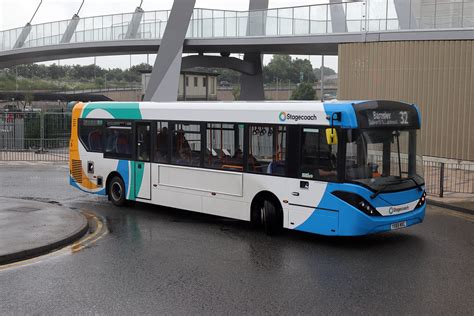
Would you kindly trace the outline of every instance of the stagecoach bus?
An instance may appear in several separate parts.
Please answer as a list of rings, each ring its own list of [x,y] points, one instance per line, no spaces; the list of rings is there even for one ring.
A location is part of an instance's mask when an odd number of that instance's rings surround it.
[[[425,213],[425,195],[419,132],[421,123],[420,113],[415,105],[392,101],[367,101],[289,102],[174,102],[170,103],[134,102],[107,102],[79,103],[73,108],[70,147],[70,185],[87,192],[106,196],[115,206],[121,206],[130,201],[137,201],[248,221],[260,226],[270,235],[285,228],[325,235],[362,235],[398,229],[421,223]]]

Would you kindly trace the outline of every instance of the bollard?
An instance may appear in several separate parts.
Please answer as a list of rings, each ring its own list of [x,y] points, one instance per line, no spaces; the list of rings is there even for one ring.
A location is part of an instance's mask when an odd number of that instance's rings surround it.
[[[439,197],[441,197],[442,198],[444,194],[444,178],[445,164],[446,163],[442,162],[440,168],[440,190]]]

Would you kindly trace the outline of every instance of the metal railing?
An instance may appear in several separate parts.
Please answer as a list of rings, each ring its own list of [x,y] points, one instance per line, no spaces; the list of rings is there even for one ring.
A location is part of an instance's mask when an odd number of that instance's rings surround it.
[[[0,112],[0,161],[4,160],[39,161],[54,161],[59,160],[63,161],[68,159],[68,148],[71,126],[71,117],[70,113],[26,112]]]
[[[71,126],[71,113],[14,112],[0,112],[0,161],[67,161],[69,156],[68,148]],[[442,197],[447,193],[459,193],[474,194],[474,162],[453,163],[436,160],[427,157],[423,162],[423,171],[425,182],[425,187],[428,194]],[[401,158],[402,173],[408,171],[408,158]],[[394,160],[391,166],[391,174],[398,174],[398,160]],[[371,155],[370,160],[381,165],[382,157],[378,155]]]
[[[435,0],[429,3],[419,0],[409,0],[409,5],[396,11],[393,0],[368,0],[366,1],[333,3],[252,11],[236,11],[209,9],[195,9],[188,28],[187,38],[209,38],[263,36],[288,36],[336,33],[331,15],[332,6],[336,6],[344,12],[345,20],[337,22],[337,32],[364,32],[409,29],[474,28],[474,0]],[[123,40],[135,13],[123,13],[99,16],[80,18],[69,43]],[[70,20],[63,20],[33,25],[22,47],[35,47],[60,44]],[[169,10],[144,12],[137,33],[132,39],[158,39],[162,38],[170,12]],[[0,31],[0,51],[12,50],[24,27]],[[408,20],[410,24],[403,26],[399,21]]]

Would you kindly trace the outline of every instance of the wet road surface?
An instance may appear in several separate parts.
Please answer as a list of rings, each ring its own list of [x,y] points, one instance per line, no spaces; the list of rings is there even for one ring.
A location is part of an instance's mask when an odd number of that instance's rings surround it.
[[[67,166],[58,164],[34,166],[0,166],[0,195],[57,201],[68,207],[93,212],[103,217],[109,230],[108,234],[96,243],[76,253],[48,258],[34,264],[0,270],[0,314],[10,313],[61,314],[68,313],[225,314],[287,314],[291,313],[358,314],[407,314],[472,314],[474,307],[472,296],[474,292],[474,223],[472,217],[430,206],[424,223],[404,230],[358,238],[332,238],[288,231],[277,237],[270,237],[242,222],[161,207],[138,204],[133,207],[115,208],[104,198],[85,194],[67,186]]]

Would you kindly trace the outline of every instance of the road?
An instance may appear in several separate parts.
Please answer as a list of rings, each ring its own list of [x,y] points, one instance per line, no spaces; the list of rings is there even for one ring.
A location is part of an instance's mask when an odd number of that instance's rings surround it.
[[[471,314],[474,310],[474,246],[474,217],[430,206],[424,223],[404,230],[356,238],[331,238],[288,231],[277,237],[270,237],[242,222],[161,207],[138,204],[133,207],[115,208],[104,198],[85,194],[68,186],[66,164],[4,164],[0,166],[0,195],[31,198],[46,201],[54,200],[70,208],[94,213],[104,218],[109,231],[102,239],[78,252],[49,257],[29,265],[0,269],[0,314],[65,314],[90,313],[113,314],[264,314]]]

